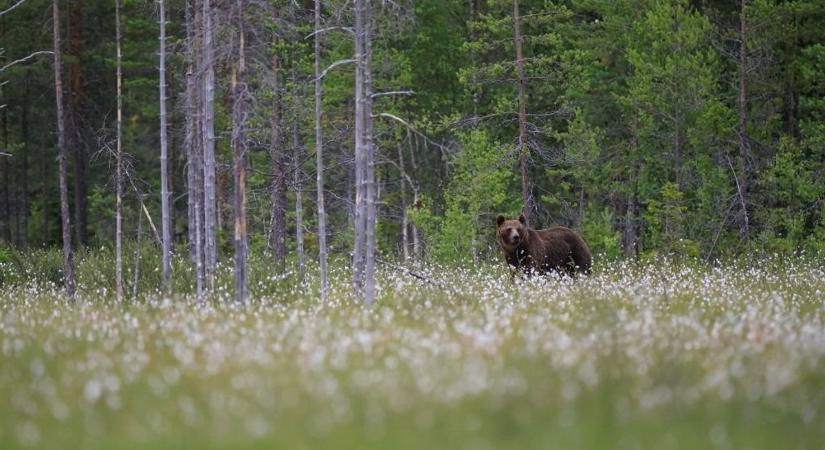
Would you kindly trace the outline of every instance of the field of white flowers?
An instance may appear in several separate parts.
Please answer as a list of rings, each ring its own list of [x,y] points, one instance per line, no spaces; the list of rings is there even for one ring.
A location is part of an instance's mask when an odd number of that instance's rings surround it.
[[[40,282],[0,287],[0,449],[262,448],[557,449],[814,449],[825,445],[825,266],[812,261],[778,261],[713,268],[697,264],[618,264],[602,267],[589,278],[521,280],[511,285],[503,267],[483,266],[471,269],[420,269],[434,282],[429,284],[393,270],[379,273],[380,301],[371,311],[352,304],[344,270],[336,275],[329,305],[318,304],[312,288],[293,287],[275,296],[259,296],[245,308],[220,299],[200,304],[186,296],[164,300],[156,296],[123,305],[113,303],[105,291],[82,292],[75,303],[68,302],[55,287]]]

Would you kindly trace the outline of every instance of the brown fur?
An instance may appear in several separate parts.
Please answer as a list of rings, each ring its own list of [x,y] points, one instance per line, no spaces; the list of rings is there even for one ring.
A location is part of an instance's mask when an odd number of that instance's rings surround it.
[[[521,269],[526,275],[541,274],[552,272],[574,276],[579,273],[589,274],[592,266],[592,257],[588,247],[581,237],[573,231],[564,227],[559,227],[537,230],[525,226],[524,216],[520,216],[518,220],[509,220],[499,215],[497,221],[497,239],[503,252],[508,265],[516,269]]]

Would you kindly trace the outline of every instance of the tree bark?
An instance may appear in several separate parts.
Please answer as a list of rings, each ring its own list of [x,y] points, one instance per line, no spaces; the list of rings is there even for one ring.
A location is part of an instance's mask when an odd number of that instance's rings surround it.
[[[298,260],[299,272],[299,280],[302,285],[305,282],[306,274],[306,269],[304,248],[303,219],[303,201],[301,165],[303,158],[303,152],[299,129],[300,109],[296,107],[294,114],[292,126],[293,142],[293,188],[295,192],[296,239],[296,252]],[[298,78],[297,65],[293,63],[292,73],[294,90],[293,94],[297,104],[300,97],[298,90]]]
[[[0,155],[0,168],[2,175],[2,193],[0,193],[0,200],[2,200],[2,217],[0,217],[0,233],[4,242],[9,246],[13,244],[14,240],[13,234],[11,229],[12,213],[11,197],[10,193],[11,187],[10,177],[11,167],[10,156]],[[0,109],[0,135],[2,138],[2,151],[8,152],[8,123],[7,108]],[[7,103],[5,83],[0,88],[0,99],[3,105]],[[0,35],[5,39],[6,29],[5,18],[0,18]],[[0,56],[0,65],[4,66],[7,63],[4,51]]]
[[[202,0],[203,11],[202,16],[202,67],[201,72],[203,77],[202,98],[203,106],[202,129],[203,158],[204,226],[204,260],[206,289],[210,291],[214,288],[217,253],[216,231],[217,226],[216,205],[216,166],[214,124],[214,100],[215,78],[212,13],[211,0]]]
[[[519,0],[513,0],[514,41],[516,56],[516,65],[518,81],[518,92],[519,104],[518,119],[519,123],[518,150],[519,161],[522,183],[523,214],[525,219],[525,223],[530,226],[534,208],[532,195],[530,187],[527,163],[529,152],[527,130],[526,105],[526,81],[522,48],[519,6]]]
[[[739,61],[738,120],[738,137],[739,151],[738,166],[739,172],[738,195],[741,207],[740,226],[739,232],[741,237],[748,237],[750,228],[747,201],[750,174],[748,168],[748,162],[750,155],[747,133],[747,67],[748,63],[747,48],[747,0],[741,0],[740,7],[740,46]]]
[[[66,168],[67,147],[65,137],[65,129],[63,105],[63,92],[61,75],[62,59],[60,32],[60,23],[59,0],[53,0],[53,61],[58,142],[58,158],[60,193],[61,222],[63,246],[63,274],[65,289],[72,299],[75,295],[75,284],[71,237],[71,229]]]
[[[369,0],[355,0],[354,4],[355,12],[355,57],[356,63],[355,86],[355,156],[355,208],[353,262],[353,289],[355,298],[363,302],[364,296],[366,225],[366,156],[368,151],[366,147],[366,130],[365,111],[367,107],[367,100],[365,92],[365,79],[366,57],[365,53],[366,27],[365,10]]]
[[[326,240],[326,220],[324,190],[324,170],[322,128],[322,90],[320,56],[320,45],[321,33],[317,32],[321,29],[321,0],[315,0],[315,9],[314,26],[315,30],[314,43],[315,97],[315,129],[316,151],[316,179],[319,252],[320,280],[320,291],[322,303],[326,303],[328,294],[327,247]]]
[[[408,222],[406,198],[406,176],[405,166],[402,148],[402,143],[400,140],[397,144],[397,153],[399,169],[400,195],[401,222],[402,240],[402,255],[405,262],[410,259],[409,251]]]
[[[166,94],[166,29],[165,0],[159,0],[159,84],[160,118],[160,159],[161,181],[161,217],[162,239],[162,269],[163,289],[167,296],[171,288],[171,248],[172,240],[171,231],[168,156],[167,127]]]
[[[68,19],[68,31],[70,52],[73,57],[69,65],[70,94],[69,98],[72,123],[74,170],[75,235],[79,247],[88,246],[87,208],[87,194],[88,160],[86,153],[85,130],[84,122],[85,120],[84,83],[82,66],[83,52],[83,1],[70,2],[71,7]]]
[[[280,38],[275,34],[272,42],[276,48],[272,59],[274,99],[271,121],[271,132],[270,155],[272,166],[271,206],[271,224],[269,242],[278,270],[283,271],[286,257],[286,210],[287,206],[286,193],[286,173],[284,153],[283,124],[283,100],[281,60],[278,47]]]
[[[116,44],[116,93],[117,101],[116,124],[116,222],[115,249],[115,268],[116,298],[118,302],[122,302],[123,298],[122,250],[122,219],[123,209],[122,205],[123,183],[122,140],[122,64],[121,31],[120,0],[115,0]]]
[[[245,304],[248,298],[248,251],[246,205],[246,192],[247,140],[245,127],[248,114],[247,101],[248,90],[245,80],[245,37],[243,17],[243,0],[236,0],[237,9],[239,36],[238,61],[233,70],[231,82],[231,88],[234,102],[232,114],[233,118],[232,145],[234,153],[234,212],[235,282],[235,301],[241,304]]]
[[[185,105],[186,109],[185,136],[185,144],[188,162],[187,173],[188,195],[188,228],[190,252],[196,276],[196,291],[199,301],[203,300],[204,295],[205,281],[203,239],[203,169],[202,158],[203,154],[202,125],[202,111],[201,92],[203,85],[201,81],[200,70],[202,26],[202,6],[199,0],[188,0],[186,7],[186,20],[188,64]]]
[[[31,71],[27,70],[24,85],[24,99],[21,106],[21,136],[23,144],[22,150],[20,156],[21,160],[21,171],[19,175],[20,185],[20,194],[18,216],[21,221],[18,237],[18,247],[25,250],[28,246],[29,201],[29,186],[28,182],[29,160],[29,141],[30,137],[29,128],[30,84]]]

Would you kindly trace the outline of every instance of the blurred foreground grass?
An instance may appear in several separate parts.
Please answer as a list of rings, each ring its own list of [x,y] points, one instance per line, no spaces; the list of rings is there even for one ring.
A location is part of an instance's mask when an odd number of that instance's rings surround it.
[[[371,312],[351,303],[344,265],[333,274],[332,302],[318,305],[312,277],[306,287],[261,271],[253,283],[254,301],[247,307],[230,304],[231,290],[220,288],[214,300],[201,305],[184,293],[166,301],[148,288],[136,301],[115,305],[105,275],[95,276],[92,267],[79,270],[87,280],[76,304],[69,303],[53,285],[36,277],[13,275],[7,266],[0,296],[0,448],[88,449],[337,448],[414,449],[607,449],[816,449],[825,443],[825,268],[813,260],[774,260],[767,263],[711,268],[695,264],[613,264],[580,281],[543,279],[510,284],[503,268],[483,265],[472,269],[421,268],[440,288],[391,271],[379,273],[380,301]],[[230,269],[223,267],[228,286]]]

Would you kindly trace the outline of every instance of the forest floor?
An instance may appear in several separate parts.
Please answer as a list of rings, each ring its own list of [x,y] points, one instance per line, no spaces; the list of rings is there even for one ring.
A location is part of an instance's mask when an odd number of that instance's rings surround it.
[[[107,289],[82,291],[74,304],[67,301],[55,286],[44,283],[5,284],[0,291],[0,448],[62,449],[372,448],[379,449],[815,449],[825,443],[825,266],[811,261],[775,260],[765,264],[710,268],[697,264],[613,264],[579,280],[537,279],[510,283],[504,268],[485,265],[471,269],[419,269],[434,281],[431,285],[395,271],[379,273],[380,301],[371,311],[352,304],[345,269],[334,274],[330,303],[319,306],[311,285],[274,296],[258,296],[245,308],[221,300],[199,304],[186,295],[163,301],[158,296],[116,305]]]

